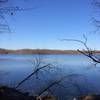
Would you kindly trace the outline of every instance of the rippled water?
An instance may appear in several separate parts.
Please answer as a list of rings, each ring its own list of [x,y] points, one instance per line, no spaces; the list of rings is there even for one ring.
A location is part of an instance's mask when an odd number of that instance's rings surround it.
[[[50,92],[52,91],[53,94],[58,96],[63,99],[67,98],[71,96],[74,96],[82,94],[91,93],[100,94],[100,68],[99,70],[100,65],[98,64],[96,67],[94,66],[92,61],[86,57],[82,55],[77,54],[75,55],[35,55],[21,55],[8,54],[4,55],[0,55],[0,84],[4,84],[9,85],[13,87],[15,86],[22,80],[26,77],[33,72],[37,62],[36,62],[37,60],[35,59],[41,59],[39,60],[43,63],[40,65],[50,64],[54,68],[50,69],[44,70],[41,71],[37,74],[33,76],[19,87],[18,89],[20,89],[23,91],[28,91],[33,94],[37,94],[42,90],[47,87],[50,83],[64,76],[70,76],[59,83],[61,84],[59,85],[55,85],[50,88]]]

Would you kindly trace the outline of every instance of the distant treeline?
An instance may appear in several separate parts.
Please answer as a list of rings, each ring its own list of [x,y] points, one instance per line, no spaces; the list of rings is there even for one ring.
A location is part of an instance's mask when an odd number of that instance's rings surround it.
[[[24,49],[12,50],[4,49],[0,49],[0,54],[78,54],[80,53],[76,50],[56,50],[42,49]],[[95,51],[95,53],[100,53],[100,51]],[[86,52],[86,51],[85,50],[85,52]]]

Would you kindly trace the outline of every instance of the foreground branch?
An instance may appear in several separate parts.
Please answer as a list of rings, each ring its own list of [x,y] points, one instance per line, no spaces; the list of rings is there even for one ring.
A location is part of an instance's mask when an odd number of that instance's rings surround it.
[[[44,88],[43,87],[43,91],[42,89],[38,94],[38,96],[40,96],[47,91],[51,91],[50,92],[52,91],[50,89],[55,86],[58,85],[58,86],[66,88],[67,87],[65,87],[59,84],[66,79],[69,79],[73,77],[82,76],[79,74],[72,74],[70,75],[63,76],[59,79],[55,80],[49,84]],[[71,83],[72,85],[76,87],[80,90],[80,88],[78,87],[79,86],[73,83]]]
[[[61,41],[69,41],[81,43],[85,48],[85,50],[80,50],[78,49],[77,51],[91,59],[94,63],[95,61],[95,65],[99,63],[100,63],[100,58],[97,57],[92,49],[89,48],[87,44],[87,38],[84,34],[83,36],[85,40],[86,41],[83,41],[75,39],[61,39]]]
[[[50,66],[52,64],[48,64],[46,65],[45,65],[36,69],[34,72],[29,75],[19,83],[18,84],[15,88],[17,88],[21,85],[27,80],[31,77],[33,76],[41,70],[45,68]]]

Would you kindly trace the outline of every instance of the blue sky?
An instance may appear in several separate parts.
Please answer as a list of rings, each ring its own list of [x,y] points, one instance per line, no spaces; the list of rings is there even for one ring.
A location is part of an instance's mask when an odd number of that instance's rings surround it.
[[[13,16],[10,16],[6,15],[6,18],[12,31],[12,33],[6,34],[1,34],[0,37],[0,48],[15,49],[29,48],[34,49],[76,49],[83,48],[81,44],[73,42],[67,42],[69,41],[63,42],[58,39],[66,39],[64,38],[70,39],[68,38],[84,40],[82,34],[86,34],[87,38],[88,36],[88,45],[94,49],[100,49],[100,46],[99,46],[96,44],[100,42],[99,36],[100,37],[98,34],[91,34],[89,33],[96,29],[93,26],[91,18],[93,14],[93,8],[91,4],[92,0],[28,0],[30,1],[26,1],[24,4],[17,2],[15,3],[24,7],[34,7],[34,9],[32,10],[25,11],[15,12]]]

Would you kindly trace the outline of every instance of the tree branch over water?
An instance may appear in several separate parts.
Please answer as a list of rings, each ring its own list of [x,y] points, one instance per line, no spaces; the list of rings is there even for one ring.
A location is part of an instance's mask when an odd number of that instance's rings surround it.
[[[76,39],[60,39],[60,41],[70,41],[80,43],[84,46],[84,49],[83,50],[77,49],[77,51],[91,59],[94,63],[95,61],[95,65],[99,63],[100,63],[100,58],[97,57],[96,54],[95,50],[93,50],[90,48],[89,47],[87,44],[87,38],[83,33],[84,41]]]
[[[66,79],[70,80],[70,78],[75,77],[82,76],[79,74],[69,74],[71,75],[66,75],[59,78],[55,80],[49,82],[51,83],[47,84],[47,86],[40,90],[38,94],[38,96],[40,96],[44,93],[48,91],[51,92],[52,92],[51,89],[56,86],[58,86],[64,88],[64,89],[68,87],[66,87],[60,84],[61,82],[66,80]],[[70,81],[70,85],[71,84],[76,87],[79,91],[80,92],[81,91],[79,86],[77,86],[79,85],[71,82],[73,81]]]
[[[39,72],[43,73],[40,71],[44,70],[42,71],[46,71],[47,68],[47,70],[56,69],[56,67],[55,67],[51,64],[49,63],[43,64],[43,60],[40,56],[42,55],[38,55],[38,57],[34,57],[36,58],[32,61],[31,62],[33,66],[34,69],[33,72],[20,82],[19,82],[15,88],[18,88],[19,87],[25,82],[33,76],[38,75]]]
[[[43,69],[50,66],[52,64],[48,64],[43,66],[42,66],[38,68],[28,76],[19,83],[18,84],[16,87],[17,88],[21,85],[27,80],[31,77],[33,76]]]

